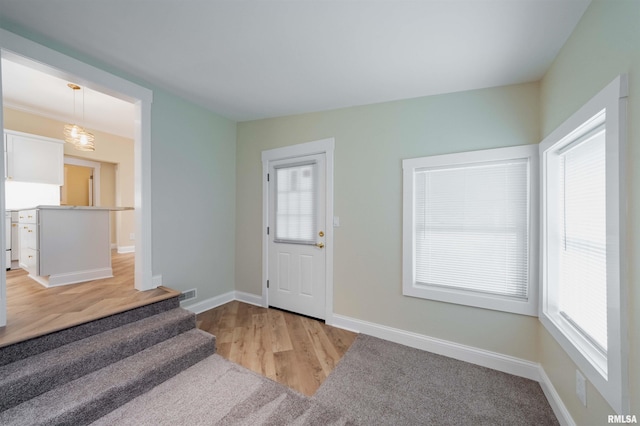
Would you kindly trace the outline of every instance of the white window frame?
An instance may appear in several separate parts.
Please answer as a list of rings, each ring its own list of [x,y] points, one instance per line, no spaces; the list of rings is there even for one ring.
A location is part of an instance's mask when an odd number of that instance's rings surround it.
[[[625,238],[626,212],[625,160],[627,79],[625,75],[618,77],[575,113],[540,143],[541,175],[541,216],[542,222],[541,245],[541,273],[540,321],[617,413],[626,414],[629,410],[628,380],[627,305]],[[605,110],[606,177],[607,277],[607,352],[606,357],[594,350],[593,344],[580,333],[558,312],[556,298],[557,281],[553,272],[557,266],[557,258],[553,256],[552,238],[549,234],[555,219],[553,213],[549,211],[559,190],[553,178],[553,162],[558,150],[574,141],[583,134],[599,124],[595,118]]]
[[[538,254],[538,184],[539,180],[538,151],[537,144],[520,146],[408,159],[403,160],[403,295],[520,314],[534,316],[538,315],[538,270],[537,266]],[[414,238],[414,177],[417,169],[480,163],[516,159],[527,159],[529,164],[529,241],[528,296],[526,300],[491,294],[438,286],[416,285],[414,258],[415,245]]]

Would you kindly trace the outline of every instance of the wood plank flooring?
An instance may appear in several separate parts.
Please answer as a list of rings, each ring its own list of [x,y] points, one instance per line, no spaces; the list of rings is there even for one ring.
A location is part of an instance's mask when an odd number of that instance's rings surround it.
[[[313,395],[354,341],[356,333],[329,326],[320,321],[274,309],[269,309],[234,301],[197,315],[197,327],[215,335],[217,339],[217,351],[219,355],[306,395]]]
[[[7,271],[7,326],[0,329],[0,347],[49,333],[169,298],[180,293],[164,287],[142,292],[133,288],[135,253],[122,254],[112,251],[112,265],[114,277],[83,283],[47,288],[27,277],[27,272],[21,269]]]

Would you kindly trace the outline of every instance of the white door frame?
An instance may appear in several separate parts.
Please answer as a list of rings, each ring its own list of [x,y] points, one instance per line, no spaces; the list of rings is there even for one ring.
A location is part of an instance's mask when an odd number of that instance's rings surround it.
[[[151,207],[151,107],[153,91],[136,84],[5,30],[0,28],[0,56],[18,62],[28,61],[30,66],[35,66],[47,73],[65,79],[74,81],[84,86],[135,104],[135,129],[134,144],[135,228],[137,233],[134,280],[136,290],[146,290],[155,288],[152,278]],[[6,274],[3,263],[0,275],[0,326],[6,325]],[[4,185],[0,185],[0,211],[5,211],[5,196]],[[4,252],[4,227],[0,227],[0,238]],[[0,77],[0,108],[2,105],[2,86]],[[4,162],[0,162],[0,177],[4,172]],[[0,128],[4,129],[2,115],[0,110]]]
[[[333,185],[334,157],[335,141],[333,137],[321,140],[268,150],[262,152],[263,207],[262,246],[262,307],[269,307],[267,286],[268,272],[268,261],[269,257],[267,228],[269,223],[269,187],[266,176],[269,172],[269,162],[271,161],[324,153],[326,157],[325,167],[326,191],[325,216],[327,221],[325,234],[326,250],[325,275],[326,284],[325,307],[325,324],[333,324],[333,255],[334,251],[333,208]]]

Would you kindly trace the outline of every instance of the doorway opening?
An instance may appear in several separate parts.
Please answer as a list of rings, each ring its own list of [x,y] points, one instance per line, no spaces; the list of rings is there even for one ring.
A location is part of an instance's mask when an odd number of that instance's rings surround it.
[[[133,203],[136,234],[135,243],[135,260],[134,285],[137,290],[147,290],[157,287],[152,278],[151,247],[150,180],[150,130],[152,91],[130,82],[4,30],[0,30],[0,55],[2,59],[25,65],[51,76],[70,81],[81,82],[85,87],[131,103],[134,107],[134,153],[133,168],[134,192]],[[6,272],[0,273],[0,326],[6,325]],[[0,185],[0,210],[5,210],[5,196],[4,185]],[[4,112],[0,117],[0,124],[4,130]],[[3,93],[2,79],[0,79],[0,93]],[[3,110],[5,101],[3,96],[2,102]],[[4,171],[4,163],[0,167]],[[0,239],[5,240],[4,235]]]

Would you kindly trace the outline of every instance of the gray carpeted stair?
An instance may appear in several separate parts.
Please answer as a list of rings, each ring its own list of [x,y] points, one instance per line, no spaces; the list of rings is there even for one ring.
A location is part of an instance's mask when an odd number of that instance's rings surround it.
[[[105,326],[105,322],[88,328],[105,330],[97,333],[86,333],[87,327],[80,333],[81,339],[60,345],[52,344],[53,348],[7,364],[0,368],[0,424],[23,425],[87,424],[157,385],[215,352],[215,337],[195,328],[195,314],[166,303],[163,308],[156,307],[146,311],[146,315],[153,314],[142,318],[140,312],[120,314],[106,321],[117,326]],[[64,340],[71,340],[68,335]]]

